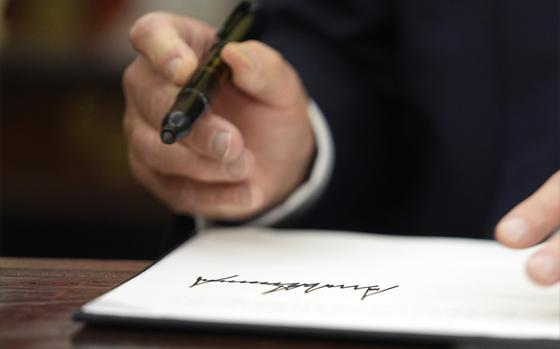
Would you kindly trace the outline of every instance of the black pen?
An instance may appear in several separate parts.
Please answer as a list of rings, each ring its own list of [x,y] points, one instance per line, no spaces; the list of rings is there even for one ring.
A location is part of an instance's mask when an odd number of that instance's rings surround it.
[[[233,11],[217,35],[217,39],[207,55],[203,63],[190,80],[181,90],[177,96],[175,102],[165,117],[162,123],[161,139],[164,144],[172,144],[182,137],[187,135],[196,120],[206,112],[213,98],[219,89],[231,76],[230,68],[223,61],[220,56],[223,47],[229,42],[243,40],[249,32],[255,20],[258,3],[243,1]]]

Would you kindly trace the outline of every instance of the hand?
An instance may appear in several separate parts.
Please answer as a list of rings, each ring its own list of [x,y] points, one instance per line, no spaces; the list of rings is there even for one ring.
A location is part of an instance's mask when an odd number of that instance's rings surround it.
[[[123,87],[126,99],[126,106],[123,123],[128,144],[129,160],[133,174],[147,188],[176,212],[226,220],[246,219],[281,201],[305,178],[314,150],[314,138],[307,111],[308,98],[296,72],[276,51],[260,42],[230,43],[223,48],[222,57],[232,70],[232,83],[226,85],[215,99],[210,112],[199,119],[188,136],[171,146],[162,143],[159,136],[162,119],[172,104],[180,88],[196,69],[199,61],[215,40],[215,30],[207,25],[193,19],[160,12],[145,15],[135,23],[130,32],[131,42],[140,54],[127,68],[123,77]]]
[[[510,247],[517,248],[525,248],[539,243],[560,226],[560,171],[557,171],[548,181],[531,196],[511,210],[498,224],[496,230],[497,240]],[[536,283],[544,285],[552,285],[560,280],[560,232],[549,238],[536,253],[530,257],[527,263],[527,273]]]

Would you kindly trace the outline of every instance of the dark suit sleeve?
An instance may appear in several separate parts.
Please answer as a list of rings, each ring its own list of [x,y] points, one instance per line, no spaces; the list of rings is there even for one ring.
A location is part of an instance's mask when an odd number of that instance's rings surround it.
[[[333,136],[335,151],[335,164],[330,183],[321,199],[297,221],[289,220],[288,227],[319,228],[344,227],[343,223],[351,219],[352,213],[357,210],[354,206],[367,207],[367,203],[357,200],[348,205],[344,205],[346,212],[338,212],[340,198],[347,198],[353,189],[347,183],[366,183],[374,179],[376,154],[369,154],[368,161],[359,161],[357,150],[376,149],[375,141],[382,139],[374,134],[381,127],[376,127],[377,120],[373,116],[383,114],[382,106],[387,105],[386,100],[395,100],[394,71],[394,5],[389,1],[352,0],[348,1],[301,1],[269,0],[264,2],[264,29],[260,39],[281,52],[287,61],[293,65],[300,75],[310,97],[316,102],[323,112]],[[331,212],[333,207],[337,207],[337,213]]]
[[[383,75],[387,75],[387,70],[379,68],[379,75],[371,71],[372,67],[389,66],[392,60],[384,46],[390,26],[390,17],[392,13],[390,2],[380,1],[347,1],[303,1],[269,0],[264,2],[264,30],[260,39],[281,52],[300,74],[309,94],[325,112],[327,118],[332,122],[348,112],[348,107],[371,98],[372,85],[376,84],[379,90],[385,90],[387,86],[383,86]],[[359,70],[360,65],[365,68]]]

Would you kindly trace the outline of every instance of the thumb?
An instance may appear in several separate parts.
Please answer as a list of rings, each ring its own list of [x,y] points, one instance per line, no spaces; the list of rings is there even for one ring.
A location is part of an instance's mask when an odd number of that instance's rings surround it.
[[[251,40],[246,42],[236,43],[229,43],[222,49],[222,58],[230,67],[233,73],[232,78],[234,84],[244,92],[256,99],[266,104],[279,107],[291,106],[299,98],[305,95],[301,83],[297,74],[291,65],[284,59],[280,53],[264,43],[257,41]]]

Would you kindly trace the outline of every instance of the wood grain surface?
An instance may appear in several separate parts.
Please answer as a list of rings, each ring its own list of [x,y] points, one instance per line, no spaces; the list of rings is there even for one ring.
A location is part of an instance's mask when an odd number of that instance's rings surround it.
[[[237,334],[202,333],[183,330],[172,330],[86,326],[72,321],[71,314],[83,304],[129,278],[149,265],[149,261],[116,261],[14,258],[0,258],[0,348],[12,349],[27,348],[189,348],[220,349],[224,348],[245,349],[256,348],[263,349],[292,348],[296,349],[341,348],[355,349],[370,348],[388,349],[411,348],[448,348],[441,345],[425,345],[380,343],[314,338],[283,338],[276,336]]]

